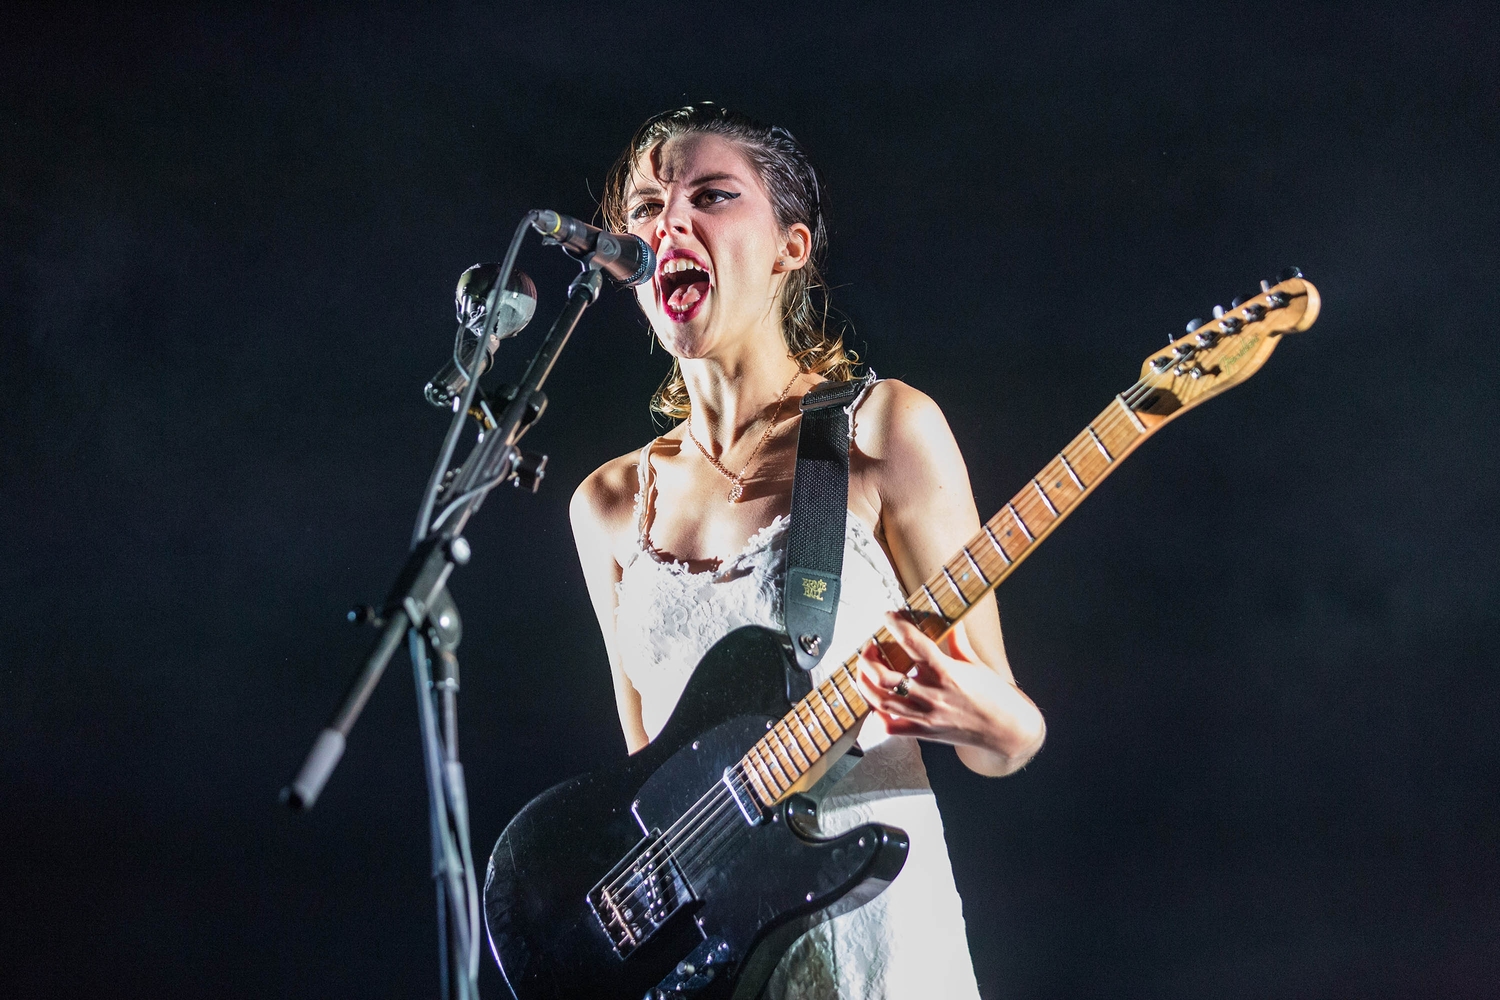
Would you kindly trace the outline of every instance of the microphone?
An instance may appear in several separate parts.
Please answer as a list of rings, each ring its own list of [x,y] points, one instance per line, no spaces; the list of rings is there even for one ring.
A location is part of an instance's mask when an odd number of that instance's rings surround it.
[[[550,242],[580,254],[591,255],[608,275],[626,286],[638,285],[652,276],[655,266],[655,255],[646,243],[635,235],[610,233],[571,217],[547,210],[537,211],[532,226]]]
[[[455,354],[425,387],[424,394],[429,403],[438,407],[453,408],[468,384],[468,375],[481,348],[480,340],[484,328],[487,300],[498,278],[501,265],[496,262],[473,265],[462,274],[456,288],[455,301],[461,344]],[[507,287],[495,296],[496,322],[478,369],[480,376],[488,368],[500,341],[520,332],[531,319],[536,307],[536,288],[525,272],[513,271]]]

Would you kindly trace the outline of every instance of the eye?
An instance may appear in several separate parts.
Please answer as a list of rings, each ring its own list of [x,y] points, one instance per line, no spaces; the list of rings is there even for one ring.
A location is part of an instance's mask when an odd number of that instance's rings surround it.
[[[658,202],[643,202],[628,211],[627,216],[630,222],[639,222],[648,219],[660,211],[662,205]]]
[[[740,197],[739,193],[726,191],[719,189],[705,189],[697,194],[694,199],[695,205],[701,208],[730,201]]]

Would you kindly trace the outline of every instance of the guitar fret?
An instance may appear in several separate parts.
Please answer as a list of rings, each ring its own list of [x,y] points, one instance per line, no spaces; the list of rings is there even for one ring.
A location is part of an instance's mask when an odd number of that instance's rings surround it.
[[[999,540],[987,523],[982,526],[983,532],[988,538],[992,545],[1007,565],[1012,564],[1013,560],[1001,544]]]
[[[795,783],[796,779],[791,761],[784,748],[778,747],[775,741],[771,740],[769,735],[760,742],[765,745],[762,753],[774,771],[784,791],[788,789]]]
[[[832,740],[828,735],[812,706],[810,695],[794,707],[800,724],[819,750],[820,755],[827,752],[832,745]]]
[[[823,706],[823,710],[829,719],[824,721],[821,714],[817,718],[833,740],[844,735],[844,731],[853,725],[853,717],[838,698],[838,688],[835,688],[831,681],[824,681],[812,690]],[[813,704],[813,712],[817,711],[816,703]],[[834,727],[838,728],[838,733],[834,736]],[[832,700],[829,700],[828,694],[832,694]],[[844,716],[850,720],[844,721]],[[830,720],[833,726],[828,726]],[[829,691],[822,691],[826,687]]]
[[[753,765],[748,767],[744,766],[745,762],[742,760],[740,770],[741,777],[748,782],[755,796],[763,806],[768,806],[773,803],[776,797],[761,780]]]
[[[1016,524],[1025,536],[1028,543],[1032,543],[1035,539],[1033,534],[1016,509],[1013,503],[1008,502],[1005,507],[1011,515]]]
[[[1064,468],[1081,493],[1086,491],[1086,487],[1063,452],[1057,455]]]
[[[786,750],[793,766],[799,774],[804,773],[810,768],[811,762],[792,729],[784,718],[775,724],[772,731],[775,735],[779,744]]]
[[[772,792],[773,800],[781,795],[788,786],[784,785],[777,777],[768,760],[770,756],[757,742],[747,755],[751,760],[752,764],[765,784]]]
[[[1040,482],[1036,478],[1032,478],[1032,483],[1036,490],[1038,495],[1053,517],[1057,518],[1059,514],[1058,510],[1054,505],[1047,495]]]
[[[1138,431],[1145,433],[1147,429],[1133,409],[1124,401],[1122,394],[1117,394],[1115,399],[1125,412]]]
[[[1094,443],[1107,462],[1112,464],[1114,459],[1102,440],[1090,423],[1086,428]]]
[[[799,734],[800,720],[796,718],[795,709],[788,715],[798,723],[798,727],[793,727],[784,718],[778,727],[785,729],[792,739],[793,745],[792,749],[796,750],[805,764],[798,764],[804,772],[811,768],[813,762],[821,756],[810,736],[804,732]]]
[[[789,778],[788,785],[794,783],[801,772],[792,757],[790,750],[782,742],[774,728],[767,733],[766,740],[776,760],[781,766],[783,773]]]
[[[760,775],[760,780],[765,781],[765,785],[771,792],[771,798],[776,798],[787,789],[776,776],[780,768],[772,771],[771,753],[758,743],[750,748],[751,759]]]
[[[965,608],[971,606],[973,602],[963,593],[954,577],[945,564],[942,568],[942,574],[953,591],[964,604]]]
[[[992,584],[967,546],[963,546],[962,552],[967,561],[986,589]]]
[[[943,609],[931,589],[924,583],[921,587],[922,592],[932,606],[935,612],[947,621],[953,621],[953,617],[948,615]]]
[[[858,717],[847,706],[831,678],[817,689],[825,704],[843,731],[846,731],[856,723]],[[824,688],[828,689],[825,693]]]
[[[835,670],[833,679],[840,695],[853,713],[856,719],[867,715],[870,710],[869,705],[858,691],[848,666],[844,665],[843,670]],[[843,683],[839,684],[840,679]]]

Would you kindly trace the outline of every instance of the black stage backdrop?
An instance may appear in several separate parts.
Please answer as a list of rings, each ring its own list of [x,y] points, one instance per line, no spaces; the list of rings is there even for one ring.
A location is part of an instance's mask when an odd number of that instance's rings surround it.
[[[0,991],[12,997],[410,997],[436,993],[434,918],[412,684],[404,659],[393,664],[316,811],[294,817],[275,800],[372,638],[341,621],[352,602],[379,599],[402,558],[416,500],[446,423],[420,391],[450,347],[453,283],[466,265],[497,257],[523,210],[545,206],[589,217],[605,168],[641,118],[664,107],[709,97],[792,128],[826,171],[834,213],[831,273],[863,354],[941,402],[967,455],[981,513],[993,512],[1186,321],[1295,263],[1323,290],[1323,317],[1252,381],[1169,428],[1124,467],[1000,593],[1014,671],[1049,717],[1049,744],[1023,775],[996,782],[969,775],[944,747],[927,748],[985,997],[1476,997],[1500,994],[1496,477],[1497,33],[1480,5],[1316,10],[1260,5],[1234,16],[1117,5],[831,13],[823,8],[433,9],[421,14],[11,12],[0,46],[0,859]],[[628,296],[612,292],[586,319],[550,385],[551,412],[527,441],[552,457],[541,495],[498,493],[471,528],[475,559],[452,587],[465,613],[462,741],[481,850],[533,793],[622,753],[601,643],[571,546],[566,500],[585,473],[654,433],[645,401],[666,367]],[[533,244],[521,259],[555,314],[571,266]],[[515,373],[545,323],[502,348],[499,370]],[[505,993],[487,957],[483,991]]]

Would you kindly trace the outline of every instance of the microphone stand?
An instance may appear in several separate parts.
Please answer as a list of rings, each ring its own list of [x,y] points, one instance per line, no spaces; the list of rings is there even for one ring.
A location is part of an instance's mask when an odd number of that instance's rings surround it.
[[[489,406],[483,406],[483,430],[468,457],[444,487],[446,471],[464,421],[474,405],[482,353],[476,354],[475,365],[424,496],[410,553],[380,613],[351,613],[351,620],[369,619],[384,630],[327,726],[320,732],[296,777],[282,792],[282,800],[295,809],[311,809],[343,753],[347,736],[404,637],[412,660],[428,792],[433,876],[437,892],[441,994],[444,1000],[476,1000],[480,944],[480,903],[471,849],[466,791],[457,749],[458,662],[455,652],[461,638],[461,620],[445,584],[455,568],[467,564],[472,550],[461,532],[491,489],[508,480],[536,491],[544,475],[546,457],[520,451],[517,443],[547,407],[541,388],[586,308],[598,299],[603,281],[601,266],[591,255],[582,259],[583,270],[569,285],[567,303],[532,357],[519,384],[508,392],[505,408],[491,426]],[[497,322],[496,297],[507,285],[523,235],[540,213],[530,212],[518,227],[487,304],[486,325],[479,342],[483,344]],[[447,501],[435,520],[431,515],[438,500]]]

